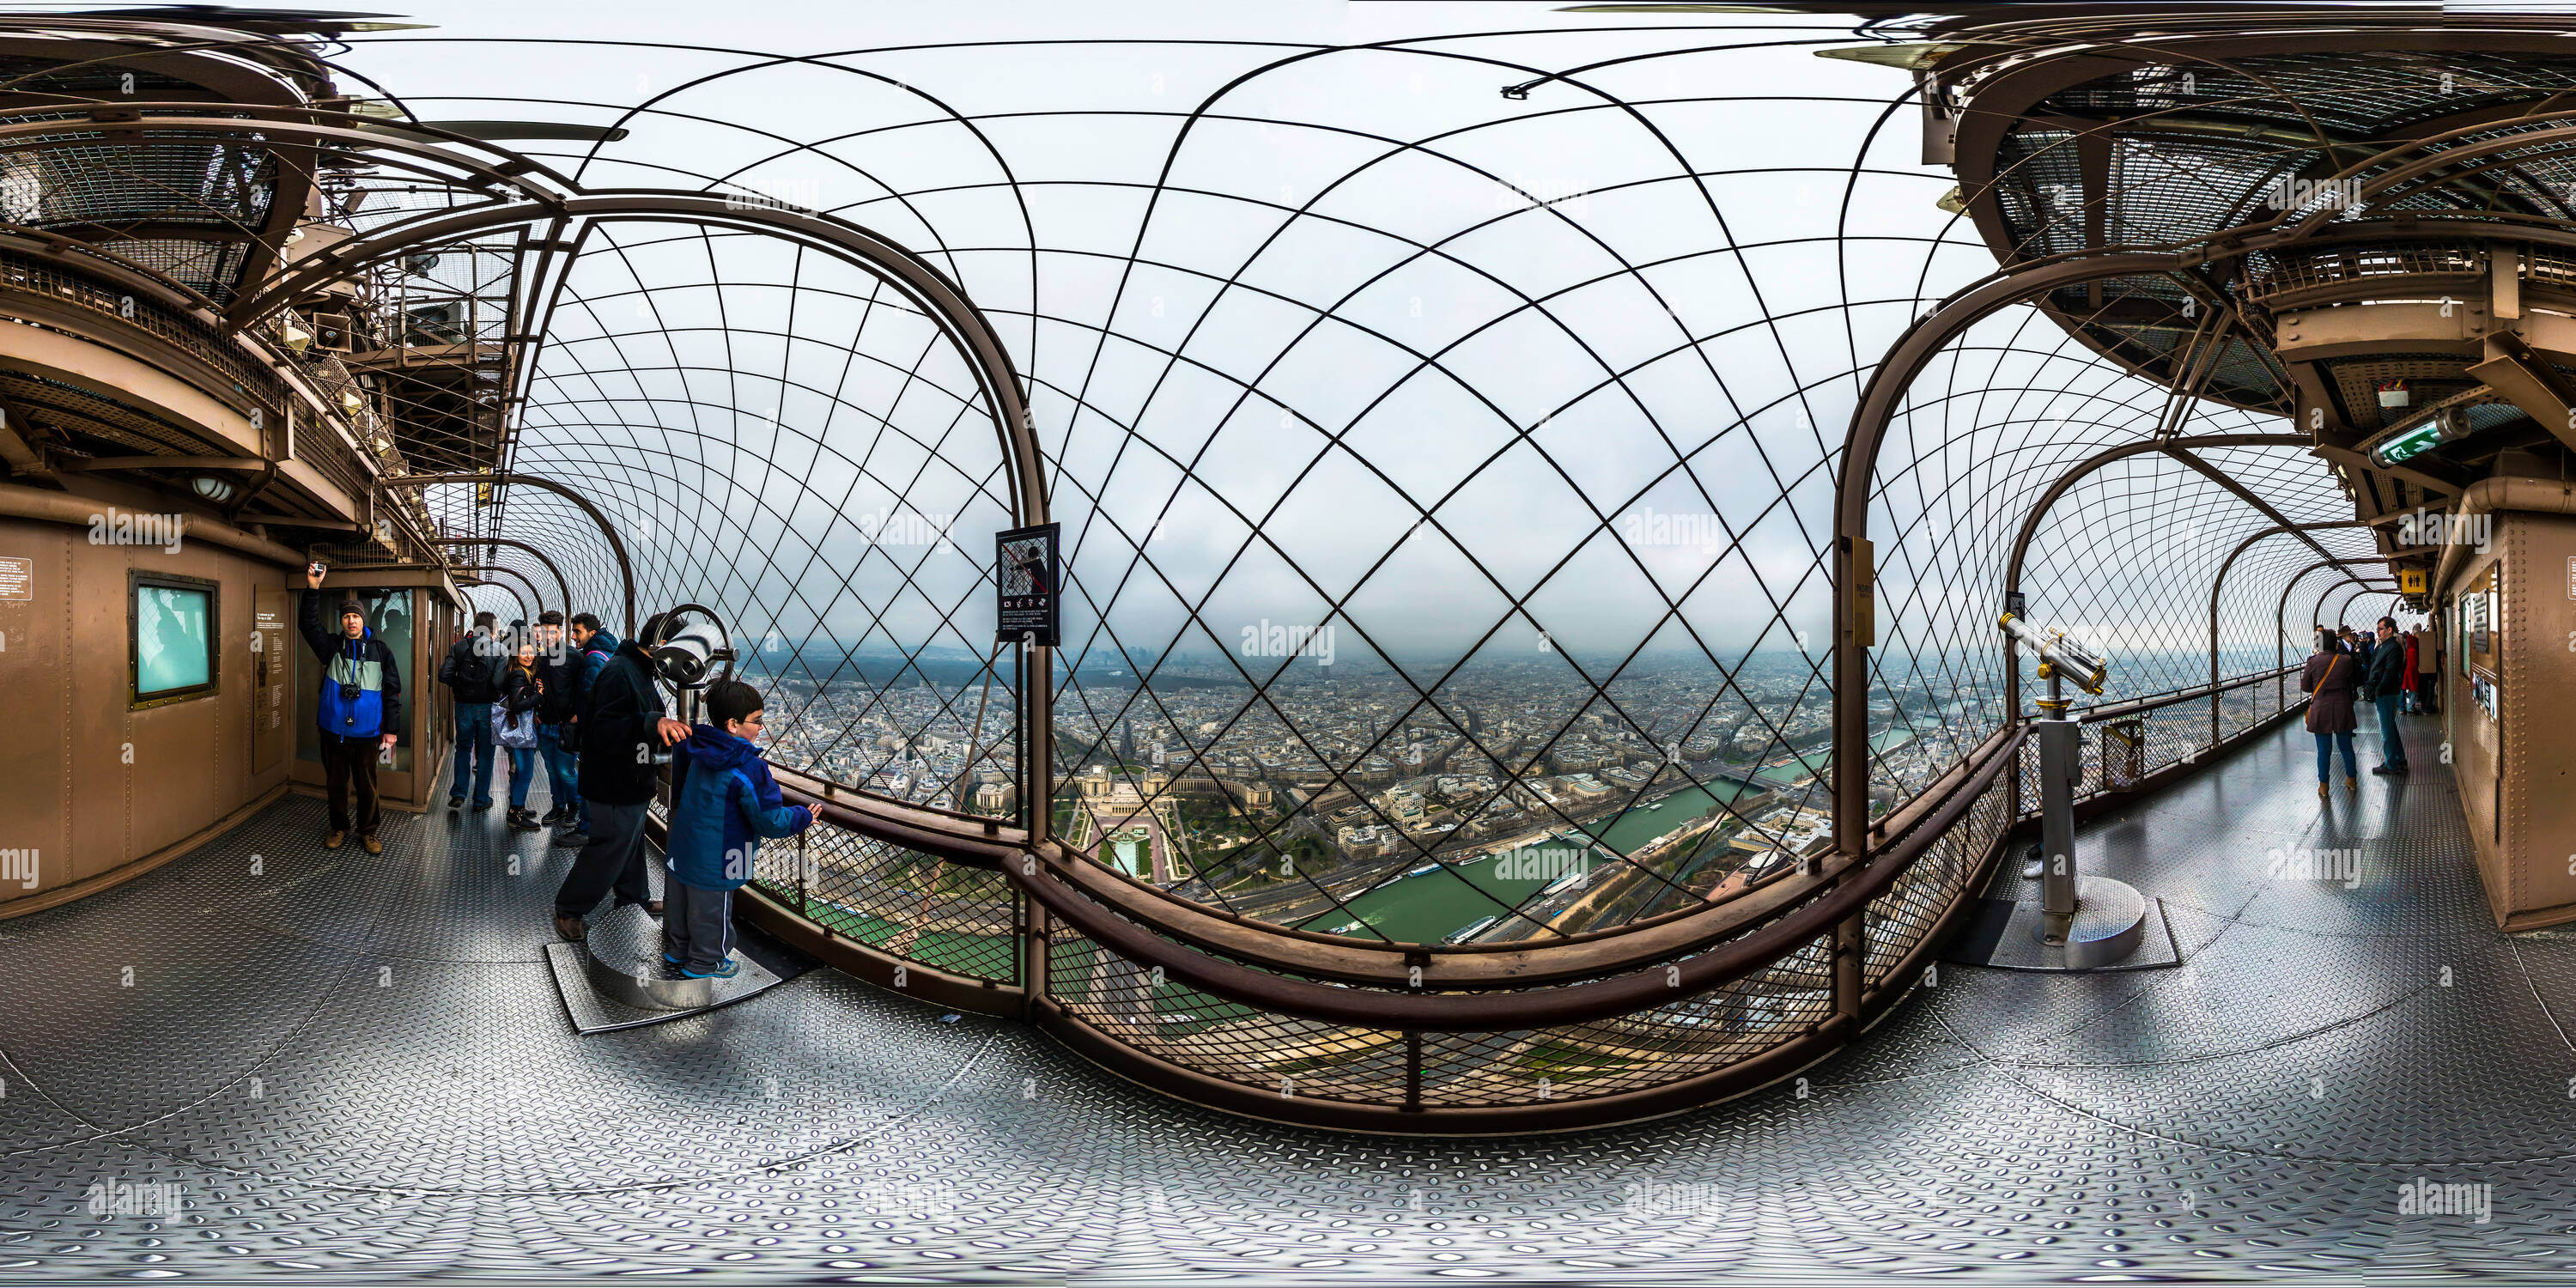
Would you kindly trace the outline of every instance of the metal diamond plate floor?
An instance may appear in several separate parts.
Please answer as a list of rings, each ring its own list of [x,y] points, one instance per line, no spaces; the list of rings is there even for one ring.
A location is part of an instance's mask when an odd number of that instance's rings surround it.
[[[383,856],[319,850],[320,804],[293,797],[187,859],[84,902],[0,924],[11,972],[0,1032],[0,1277],[15,1281],[113,1277],[564,1276],[708,1271],[805,1281],[1314,1280],[1434,1275],[1677,1282],[1859,1275],[2350,1280],[2358,1275],[2558,1277],[2576,1257],[2575,935],[2501,936],[2487,918],[2448,772],[2421,753],[2415,778],[2317,803],[2308,738],[2294,726],[2085,831],[2085,862],[2164,900],[2186,962],[2176,970],[2058,977],[1950,966],[1852,1049],[1790,1084],[1685,1116],[1581,1135],[1461,1142],[1352,1137],[1245,1122],[1134,1090],[1014,1023],[940,1013],[820,969],[735,1006],[648,1028],[576,1037],[543,964],[549,896],[571,857],[482,814],[392,817]],[[2274,879],[2272,856],[2307,849],[2358,850],[2352,883]],[[2419,1180],[2457,1188],[2429,1215],[2400,1199]]]

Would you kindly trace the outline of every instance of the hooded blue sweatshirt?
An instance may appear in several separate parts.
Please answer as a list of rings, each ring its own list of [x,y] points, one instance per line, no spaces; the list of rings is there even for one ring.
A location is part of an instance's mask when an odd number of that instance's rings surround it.
[[[694,889],[732,890],[751,880],[759,839],[791,836],[809,826],[813,818],[806,807],[786,805],[768,767],[753,743],[701,722],[678,750],[689,761],[682,788],[671,814],[665,858],[671,875]]]

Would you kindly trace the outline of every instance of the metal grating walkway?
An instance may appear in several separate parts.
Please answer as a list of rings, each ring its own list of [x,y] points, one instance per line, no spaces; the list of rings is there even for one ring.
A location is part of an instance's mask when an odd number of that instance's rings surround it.
[[[2294,727],[2086,832],[2086,862],[2166,899],[2187,963],[2174,970],[2054,979],[1952,966],[1847,1054],[1761,1094],[1682,1117],[1581,1135],[1461,1143],[1353,1137],[1242,1122],[1129,1088],[1014,1023],[940,1014],[821,969],[726,1010],[638,1030],[575,1037],[542,961],[548,899],[570,858],[481,814],[391,817],[384,856],[318,850],[319,802],[293,797],[193,856],[97,898],[0,924],[12,976],[0,1017],[0,1277],[601,1273],[707,1268],[831,1279],[1149,1278],[1208,1273],[1297,1280],[1437,1272],[1629,1279],[1884,1273],[2332,1278],[2483,1269],[2535,1275],[2576,1261],[2576,1050],[2576,935],[2500,936],[2487,917],[2433,720],[2417,720],[2416,778],[2317,805],[2308,738]],[[2419,1179],[2489,1188],[2490,1216],[2400,1213],[2400,1186]],[[177,1184],[177,1217],[90,1215],[90,1185]],[[2358,850],[2358,884],[2271,878],[2271,859],[2303,850]]]

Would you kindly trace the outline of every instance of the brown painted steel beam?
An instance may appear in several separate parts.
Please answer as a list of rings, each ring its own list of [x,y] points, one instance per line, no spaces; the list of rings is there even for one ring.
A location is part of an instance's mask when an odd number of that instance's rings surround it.
[[[2508,330],[2489,334],[2485,340],[2485,360],[2466,368],[2467,374],[2485,383],[2543,426],[2564,445],[2576,451],[2576,392],[2548,361],[2540,357],[2522,337]]]

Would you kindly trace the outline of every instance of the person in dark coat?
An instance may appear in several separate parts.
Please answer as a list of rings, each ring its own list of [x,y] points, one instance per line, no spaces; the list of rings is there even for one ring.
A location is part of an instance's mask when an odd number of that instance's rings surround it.
[[[450,647],[437,677],[452,689],[455,748],[454,778],[448,803],[451,810],[463,809],[470,793],[475,810],[490,808],[495,746],[493,707],[501,698],[510,652],[497,632],[495,613],[477,612],[472,629]]]
[[[2404,647],[2404,667],[2402,677],[2402,707],[2406,712],[2413,713],[2422,710],[2417,696],[2418,690],[2418,646],[2416,632],[2402,632],[2398,637]]]
[[[585,917],[613,888],[617,906],[643,903],[652,916],[661,917],[664,903],[652,899],[645,867],[645,820],[661,779],[654,752],[684,742],[693,732],[688,724],[670,718],[655,683],[652,656],[639,642],[624,642],[582,693],[577,719],[581,733],[576,777],[592,822],[587,841],[558,891],[555,912],[557,932],[569,941],[586,939]],[[659,617],[647,623],[642,638],[652,639]]]
[[[2343,650],[2341,641],[2332,631],[2319,630],[2316,651],[2306,660],[2301,689],[2311,697],[2304,723],[2316,740],[2320,798],[2327,797],[2332,753],[2339,749],[2345,770],[2348,789],[2358,792],[2357,758],[2354,751],[2356,658]]]
[[[551,808],[537,822],[544,828],[576,819],[579,811],[575,753],[562,745],[562,726],[572,718],[575,683],[574,668],[578,654],[566,636],[562,612],[549,610],[542,614],[533,632],[538,651],[536,674],[540,689],[538,757],[546,773]]]
[[[2382,763],[2374,768],[2374,775],[2402,775],[2409,771],[2405,749],[2399,734],[2397,720],[2402,684],[2408,674],[2404,643],[2398,638],[2393,618],[2382,616],[2376,623],[2376,641],[2368,653],[2366,683],[2379,718]]]
[[[307,569],[308,591],[300,608],[300,633],[324,665],[316,708],[320,755],[325,771],[328,820],[325,848],[340,848],[353,826],[368,854],[381,854],[376,772],[380,758],[389,758],[402,726],[402,692],[399,666],[391,649],[367,626],[362,603],[352,595],[341,602],[338,633],[325,632],[322,625],[322,573]]]

